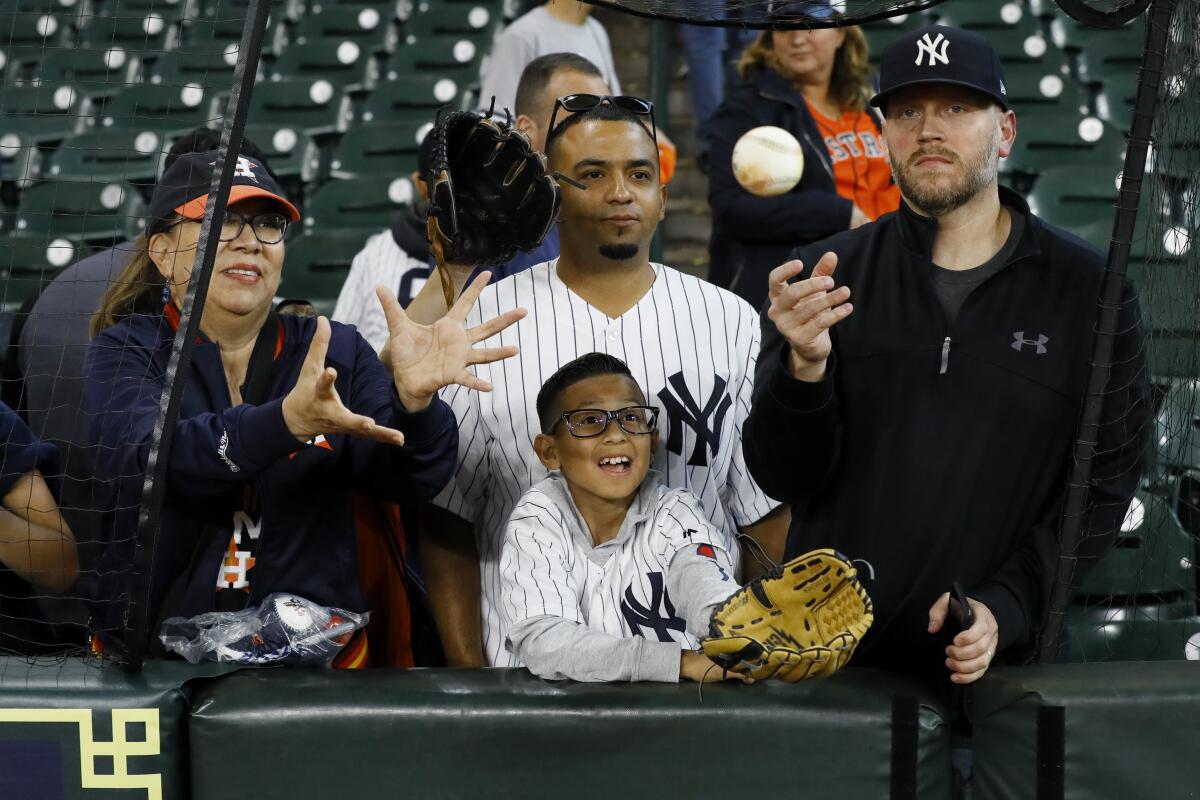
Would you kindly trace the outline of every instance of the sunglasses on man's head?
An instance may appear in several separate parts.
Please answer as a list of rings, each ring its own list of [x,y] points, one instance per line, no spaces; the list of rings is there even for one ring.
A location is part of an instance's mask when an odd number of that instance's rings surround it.
[[[649,117],[651,125],[650,134],[657,144],[657,131],[652,102],[638,97],[622,95],[616,96],[604,96],[581,93],[567,95],[557,98],[555,104],[548,129],[550,137],[555,135],[557,113],[560,108],[571,114],[589,111],[599,106],[608,104],[634,115]]]

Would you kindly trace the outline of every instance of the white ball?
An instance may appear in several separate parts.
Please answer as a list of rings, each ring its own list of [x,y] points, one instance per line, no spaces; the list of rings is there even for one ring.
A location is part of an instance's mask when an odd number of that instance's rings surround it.
[[[1185,646],[1184,652],[1186,660],[1196,661],[1200,661],[1200,632],[1190,637]]]
[[[800,181],[804,168],[804,158],[800,143],[792,134],[781,128],[773,126],[762,126],[748,131],[737,142],[733,150],[732,161],[733,172],[740,185],[753,194],[761,196],[777,196],[787,193]]]

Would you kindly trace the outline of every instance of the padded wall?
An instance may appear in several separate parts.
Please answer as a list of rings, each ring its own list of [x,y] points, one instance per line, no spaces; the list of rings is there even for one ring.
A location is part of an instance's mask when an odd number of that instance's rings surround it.
[[[180,800],[188,797],[187,738],[187,682],[193,678],[228,671],[215,665],[193,667],[183,662],[147,662],[141,675],[129,676],[118,667],[87,660],[41,661],[33,665],[21,658],[0,658],[0,799],[11,800]]]
[[[191,725],[193,800],[229,797],[229,763],[252,759],[255,768],[238,772],[238,792],[244,797],[549,797],[694,796],[712,797],[780,793],[852,798],[950,798],[947,730],[930,697],[899,679],[863,670],[848,670],[829,680],[800,684],[706,685],[701,699],[697,684],[584,685],[541,681],[523,670],[326,672],[277,670],[240,673],[211,683],[197,694]],[[892,794],[893,694],[907,698],[898,706],[909,721],[898,755],[914,783]]]
[[[1128,662],[997,669],[977,685],[975,692],[975,799],[1100,800],[1163,798],[1174,800],[1200,799],[1200,662]]]

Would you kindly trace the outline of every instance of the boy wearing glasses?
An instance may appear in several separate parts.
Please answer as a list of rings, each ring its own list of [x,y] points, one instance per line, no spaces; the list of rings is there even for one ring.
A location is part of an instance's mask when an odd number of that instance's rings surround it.
[[[588,681],[636,681],[721,680],[725,674],[696,650],[713,608],[739,587],[732,579],[734,542],[708,522],[696,498],[688,490],[667,488],[649,468],[657,437],[658,407],[650,406],[624,361],[603,353],[590,353],[566,364],[548,379],[536,398],[541,430],[533,443],[538,459],[551,474],[525,493],[510,516],[501,553],[502,609],[508,626],[507,649],[540,678]]]

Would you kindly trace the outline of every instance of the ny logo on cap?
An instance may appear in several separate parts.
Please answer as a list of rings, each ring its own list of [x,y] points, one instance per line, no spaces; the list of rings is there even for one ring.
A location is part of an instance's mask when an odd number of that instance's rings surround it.
[[[918,51],[914,64],[922,67],[925,56],[928,55],[928,66],[934,66],[938,63],[949,64],[947,50],[950,43],[940,32],[935,39],[931,39],[930,34],[926,33],[917,41]]]
[[[1022,351],[1023,347],[1027,345],[1034,347],[1038,355],[1043,355],[1047,353],[1046,345],[1050,338],[1043,334],[1038,334],[1037,339],[1025,339],[1023,331],[1013,332],[1014,340],[1011,347],[1018,352]]]
[[[253,170],[254,166],[247,157],[238,156],[234,177],[244,177],[249,178],[257,183],[258,179]]]

